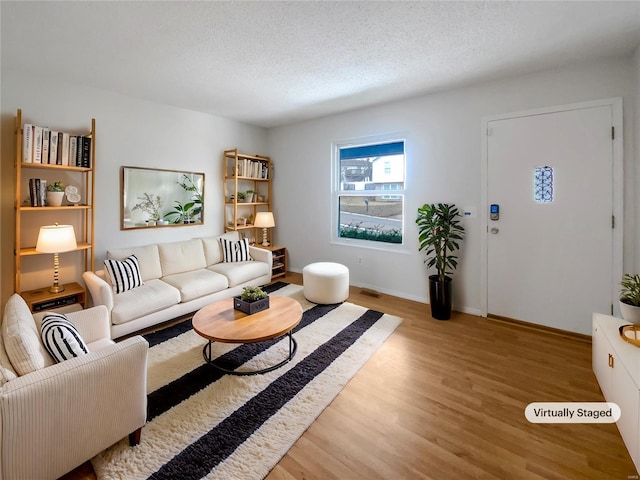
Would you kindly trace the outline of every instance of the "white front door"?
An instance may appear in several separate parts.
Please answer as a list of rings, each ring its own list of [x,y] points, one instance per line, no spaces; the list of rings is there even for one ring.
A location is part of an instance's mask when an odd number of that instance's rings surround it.
[[[613,177],[612,104],[495,119],[487,122],[487,185],[486,189],[487,211],[487,313],[585,334],[591,334],[591,312],[610,313],[613,300],[614,251],[613,208]],[[499,205],[499,219],[491,221],[489,209],[490,204]]]

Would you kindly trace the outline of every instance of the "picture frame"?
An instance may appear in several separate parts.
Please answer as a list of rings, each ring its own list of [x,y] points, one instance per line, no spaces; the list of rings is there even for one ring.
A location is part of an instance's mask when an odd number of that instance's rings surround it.
[[[178,226],[202,225],[204,221],[204,173],[187,171],[160,169],[142,167],[124,166],[121,169],[121,230]]]

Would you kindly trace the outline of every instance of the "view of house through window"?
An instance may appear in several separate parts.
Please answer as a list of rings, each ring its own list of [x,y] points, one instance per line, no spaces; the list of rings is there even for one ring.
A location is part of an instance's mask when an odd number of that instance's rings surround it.
[[[343,146],[338,148],[339,153],[338,158],[339,166],[336,170],[339,175],[337,192],[339,209],[338,226],[338,236],[342,238],[353,238],[377,242],[403,243],[403,208],[405,181],[405,168],[404,141],[389,142],[355,146]]]

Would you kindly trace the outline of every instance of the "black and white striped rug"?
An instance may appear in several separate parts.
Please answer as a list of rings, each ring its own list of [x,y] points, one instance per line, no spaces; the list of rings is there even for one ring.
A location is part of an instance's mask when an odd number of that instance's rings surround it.
[[[190,320],[147,336],[150,344],[148,374],[148,419],[139,445],[131,449],[125,439],[92,459],[98,479],[203,479],[252,480],[263,479],[330,402],[401,322],[400,318],[348,303],[332,305],[316,305],[305,300],[300,286],[278,283],[268,287],[269,293],[290,296],[303,304],[303,319],[293,332],[299,347],[293,360],[281,368],[263,375],[239,377],[220,374],[203,362],[202,351],[205,340],[192,331]],[[248,345],[214,344],[214,356],[228,368],[262,368],[283,359],[289,350],[286,338]]]

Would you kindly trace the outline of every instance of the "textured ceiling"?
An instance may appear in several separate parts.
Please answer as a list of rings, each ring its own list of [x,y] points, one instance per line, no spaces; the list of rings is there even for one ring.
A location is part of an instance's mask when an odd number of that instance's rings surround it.
[[[600,56],[631,54],[640,43],[640,1],[544,2],[70,2],[14,2],[0,1],[1,24],[2,68],[31,72],[113,91],[140,98],[217,115],[265,127],[274,126],[486,80],[530,72]]]

